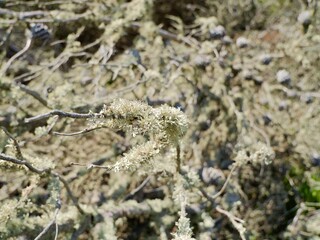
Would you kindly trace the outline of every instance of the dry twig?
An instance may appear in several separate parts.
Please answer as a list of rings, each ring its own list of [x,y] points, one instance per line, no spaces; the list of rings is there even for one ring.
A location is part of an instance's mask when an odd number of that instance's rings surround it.
[[[59,213],[60,209],[61,208],[56,208],[53,219],[52,219],[48,224],[43,230],[34,240],[40,240],[41,238],[42,237],[47,233],[53,224],[55,224],[55,236],[54,240],[57,240],[58,234],[58,225],[56,221],[58,213]]]
[[[53,110],[47,113],[36,116],[30,118],[26,118],[23,122],[27,123],[44,120],[52,116],[67,117],[71,118],[80,119],[94,118],[97,114],[90,113],[86,114],[72,113],[66,112],[59,110]]]

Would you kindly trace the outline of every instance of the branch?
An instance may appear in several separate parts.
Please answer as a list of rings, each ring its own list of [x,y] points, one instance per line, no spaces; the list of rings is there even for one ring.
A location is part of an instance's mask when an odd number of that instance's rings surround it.
[[[33,97],[46,107],[49,108],[51,108],[48,105],[47,101],[37,92],[31,89],[25,85],[21,84],[17,84],[18,87],[24,92],[32,96]]]
[[[54,217],[49,223],[43,230],[34,240],[40,240],[41,238],[42,237],[47,233],[52,225],[55,224],[56,232],[54,240],[58,239],[57,238],[58,232],[58,224],[56,223],[56,219],[59,212],[60,208],[56,208],[55,212]]]
[[[28,50],[31,45],[32,39],[31,37],[28,37],[26,41],[25,47],[10,58],[6,64],[4,64],[1,70],[0,74],[0,78],[4,75],[9,68],[13,61],[20,57],[22,55]]]
[[[72,201],[81,214],[85,214],[84,210],[81,208],[78,202],[78,200],[73,194],[70,188],[68,183],[60,174],[53,172],[52,173],[53,175],[59,178],[59,179],[63,184],[66,189],[66,190]]]
[[[22,19],[30,17],[39,16],[49,16],[49,12],[39,11],[35,11],[17,12],[15,11],[2,8],[0,8],[0,15],[11,15],[18,18],[18,19]]]
[[[26,118],[23,122],[27,123],[44,120],[52,116],[56,116],[73,118],[78,119],[84,118],[84,119],[97,117],[99,115],[97,114],[90,113],[86,114],[72,113],[66,112],[59,110],[53,110],[47,113],[36,116],[30,118]]]
[[[5,133],[13,142],[17,152],[16,156],[18,159],[20,159],[18,158],[23,159],[23,156],[19,145],[17,140],[13,137],[5,127],[1,127],[1,128]]]
[[[25,160],[20,160],[1,153],[0,154],[0,160],[2,160],[6,161],[20,165],[22,165],[26,167],[31,171],[38,174],[49,173],[53,175],[54,176],[58,177],[61,182],[62,182],[66,189],[68,194],[70,197],[72,201],[77,208],[81,214],[85,214],[84,210],[81,208],[76,197],[75,198],[69,186],[67,181],[61,176],[57,173],[53,172],[52,173],[50,168],[46,169],[38,169],[34,167],[28,162]]]
[[[176,171],[177,173],[181,173],[181,155],[180,157],[181,151],[179,143],[178,145],[177,143],[176,150],[177,155],[176,162],[177,167],[176,165]]]
[[[131,198],[146,186],[149,181],[150,181],[151,177],[152,176],[148,176],[141,184],[127,195],[124,199],[124,201],[125,201]]]
[[[101,126],[97,126],[99,127],[87,128],[86,129],[76,132],[68,133],[52,132],[54,135],[65,136],[74,136],[83,134],[91,132],[105,127]]]
[[[243,225],[245,223],[244,220],[241,219],[236,217],[229,212],[225,210],[224,210],[218,206],[217,205],[216,210],[219,212],[227,216],[233,225],[239,233],[240,236],[242,240],[245,240],[246,238],[244,234],[246,230]]]
[[[305,91],[307,92],[302,91],[294,90],[287,88],[288,87],[277,85],[275,85],[271,87],[271,91],[278,90],[282,91],[288,95],[289,96],[300,96],[298,97],[304,96],[308,96],[318,98],[320,98],[320,93],[315,91]]]
[[[215,195],[211,196],[209,194],[208,195],[204,189],[200,188],[201,193],[211,202],[213,203],[216,198],[218,197],[223,193],[227,186],[230,180],[233,173],[237,167],[239,165],[235,164],[232,167],[232,168],[223,186],[222,187]]]
[[[36,168],[30,164],[30,163],[25,160],[21,160],[16,158],[14,158],[5,154],[0,153],[0,160],[2,160],[6,161],[20,165],[22,165],[26,167],[31,171],[38,174],[49,173],[51,169],[50,168],[44,169],[40,169]]]

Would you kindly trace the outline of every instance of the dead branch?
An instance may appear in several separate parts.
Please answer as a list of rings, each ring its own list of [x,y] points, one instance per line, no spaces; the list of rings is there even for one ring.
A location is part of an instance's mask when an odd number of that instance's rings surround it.
[[[79,211],[81,214],[85,214],[84,210],[81,207],[78,202],[78,200],[73,194],[71,190],[67,181],[59,174],[55,172],[52,172],[52,175],[56,176],[63,184],[66,189],[67,192],[71,199],[73,203]]]
[[[66,112],[59,110],[52,110],[52,111],[47,113],[36,116],[29,118],[27,118],[23,121],[26,123],[30,123],[32,122],[44,120],[52,116],[67,117],[69,118],[82,119],[95,118],[98,114],[89,113],[87,114],[72,113]]]
[[[9,138],[13,141],[15,148],[17,152],[16,157],[19,159],[23,159],[23,156],[18,142],[5,127],[1,127],[1,128]]]
[[[9,162],[27,167],[30,171],[38,174],[49,173],[51,169],[49,168],[43,169],[39,169],[30,164],[28,161],[24,160],[17,159],[2,153],[0,153],[0,160],[3,160]]]
[[[57,216],[60,210],[60,208],[56,208],[53,219],[52,219],[39,235],[34,239],[36,240],[40,240],[49,230],[52,225],[55,224],[55,228],[56,230],[55,229],[55,233],[56,231],[54,240],[56,240],[58,235],[58,225],[56,221]]]
[[[4,77],[4,75],[9,68],[10,66],[13,62],[14,61],[21,56],[30,48],[32,40],[31,36],[29,36],[26,41],[26,43],[23,49],[18,52],[10,58],[6,64],[5,63],[1,69],[0,75],[0,79],[3,75]]]

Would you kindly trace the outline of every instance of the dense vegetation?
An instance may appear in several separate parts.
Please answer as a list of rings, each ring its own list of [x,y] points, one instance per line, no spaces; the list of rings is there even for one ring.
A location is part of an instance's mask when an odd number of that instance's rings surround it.
[[[320,18],[317,1],[261,0],[256,1],[214,0],[118,0],[34,0],[30,1],[0,1],[0,239],[220,239],[319,239],[320,233],[320,90]]]

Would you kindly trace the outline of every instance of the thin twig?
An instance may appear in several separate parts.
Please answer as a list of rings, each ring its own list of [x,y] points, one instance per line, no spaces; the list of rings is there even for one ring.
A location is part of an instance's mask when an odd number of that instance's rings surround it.
[[[265,140],[266,143],[268,147],[272,147],[271,146],[270,140],[266,132],[264,131],[260,128],[255,125],[253,120],[251,119],[249,119],[250,123],[250,126],[257,132],[262,135]]]
[[[20,165],[22,165],[26,167],[31,171],[38,174],[41,174],[50,172],[51,168],[41,169],[36,168],[27,161],[26,160],[22,160],[15,158],[12,157],[2,153],[0,153],[0,160],[2,160],[6,161]]]
[[[20,19],[29,18],[27,17],[42,16],[48,16],[49,14],[49,12],[41,11],[35,11],[17,12],[12,10],[1,8],[0,9],[0,15],[10,15],[16,17]]]
[[[89,15],[91,13],[87,12],[80,14],[75,14],[77,15],[68,19],[48,18],[44,18],[40,19],[36,18],[33,17],[38,16],[51,17],[49,12],[41,11],[36,11],[18,12],[2,8],[0,8],[0,15],[10,15],[15,17],[20,20],[31,23],[41,23],[60,22],[65,22],[76,21]],[[30,19],[27,18],[32,18]]]
[[[85,167],[88,166],[83,164],[77,163],[71,162],[70,161],[69,166],[78,166]]]
[[[141,184],[127,195],[124,199],[124,201],[129,200],[127,199],[131,198],[145,187],[150,180],[151,178],[151,176],[148,176]]]
[[[39,2],[35,1],[9,1],[6,3],[6,7],[23,6],[31,7],[32,6],[39,6]],[[49,6],[59,4],[65,3],[65,0],[55,0],[57,1],[52,0],[54,1],[44,2],[46,1],[42,2],[41,1],[41,5],[45,6]],[[69,3],[72,3],[81,4],[81,1],[79,0],[70,0]],[[85,2],[87,1],[82,1]]]
[[[66,19],[51,18],[35,19],[37,18],[26,19],[23,21],[30,23],[54,23],[52,22],[63,23],[72,22],[80,20],[88,16],[90,14],[86,12],[85,13],[79,14],[77,14],[73,17]]]
[[[81,214],[85,214],[84,210],[81,208],[76,197],[75,198],[69,186],[67,181],[61,176],[57,173],[53,172],[52,173],[50,168],[44,169],[40,169],[36,168],[27,161],[26,160],[22,160],[15,158],[12,157],[2,153],[0,153],[0,160],[2,160],[27,167],[30,171],[39,174],[48,173],[54,176],[58,177],[58,179],[62,182],[66,189],[68,194],[70,197],[72,201],[77,208]]]
[[[38,69],[30,72],[24,73],[18,76],[13,78],[13,82],[20,83],[24,83],[24,84],[31,81],[32,80],[36,78],[41,75],[41,74],[45,69],[45,67],[40,68],[42,69]]]
[[[207,193],[204,189],[200,188],[200,191],[204,197],[205,197],[212,203],[214,203],[214,200],[222,194],[226,188],[230,180],[233,173],[237,167],[237,164],[234,164],[232,167],[232,168],[223,186],[222,187],[215,195],[211,196]]]
[[[222,188],[213,196],[211,197],[214,199],[221,195],[223,193],[227,186],[231,178],[233,173],[237,167],[237,164],[234,164],[231,169],[229,174]]]
[[[176,168],[176,172],[179,173],[181,172],[181,156],[180,158],[181,151],[180,146],[178,143],[176,147],[177,158],[176,161],[177,159],[176,164],[177,164]]]
[[[18,52],[10,58],[6,64],[4,65],[3,66],[0,73],[0,78],[4,75],[9,68],[13,61],[20,57],[21,56],[28,50],[31,45],[32,39],[31,37],[28,37],[26,41],[26,43],[23,49]]]
[[[92,164],[90,164],[86,167],[89,169],[95,168],[99,168],[104,169],[109,172],[110,171],[114,169],[114,166],[103,166]]]
[[[117,140],[122,142],[126,140],[121,136],[113,131],[108,129],[106,126],[99,126],[97,127],[87,128],[83,130],[76,132],[68,133],[52,132],[52,134],[60,136],[74,136],[84,134],[100,129],[104,129],[110,134]]]
[[[288,88],[284,86],[276,85],[275,85],[271,87],[271,91],[278,90],[285,92],[287,95],[292,96],[300,96],[298,97],[304,96],[308,96],[318,98],[320,98],[320,93],[318,92],[313,91],[308,91],[304,92],[304,91],[293,90]]]
[[[40,102],[43,105],[48,108],[51,108],[48,105],[47,101],[37,92],[31,89],[25,85],[21,84],[17,84],[18,87],[24,92],[30,95]]]
[[[97,168],[104,169],[109,172],[110,171],[114,169],[114,166],[104,166],[93,164],[86,164],[88,165],[77,163],[72,162],[68,165],[73,166],[78,166],[85,167],[89,170],[93,168]]]
[[[26,118],[23,122],[27,123],[44,120],[52,116],[69,117],[69,118],[82,119],[93,118],[98,115],[96,114],[91,113],[85,114],[83,114],[66,112],[59,110],[53,110],[47,113],[36,116],[30,118]]]
[[[60,209],[58,208],[56,208],[55,212],[54,217],[49,223],[43,230],[34,240],[38,240],[46,234],[49,230],[52,225],[55,224],[56,231],[54,232],[56,232],[55,237],[55,239],[57,239],[58,231],[58,226],[56,220],[58,214]]]
[[[13,142],[17,152],[16,157],[19,159],[24,159],[22,153],[18,142],[13,136],[5,127],[1,127],[1,128],[5,133]]]
[[[55,223],[56,232],[55,230],[55,236],[54,240],[57,240],[58,239],[58,235],[59,231],[57,220]]]
[[[68,183],[60,174],[53,172],[52,173],[53,175],[59,178],[59,179],[63,184],[67,191],[67,192],[71,199],[74,204],[81,214],[85,214],[84,210],[81,207],[78,202],[78,200],[73,194],[70,188]]]
[[[52,134],[62,136],[74,136],[83,134],[91,132],[105,127],[101,126],[98,126],[100,127],[88,128],[87,128],[83,130],[76,132],[68,133],[52,132]]]
[[[244,234],[246,230],[245,229],[243,225],[245,223],[244,220],[241,219],[236,217],[228,211],[224,210],[218,206],[217,205],[216,210],[219,212],[227,216],[233,225],[239,233],[240,236],[242,240],[246,240],[245,236]]]

